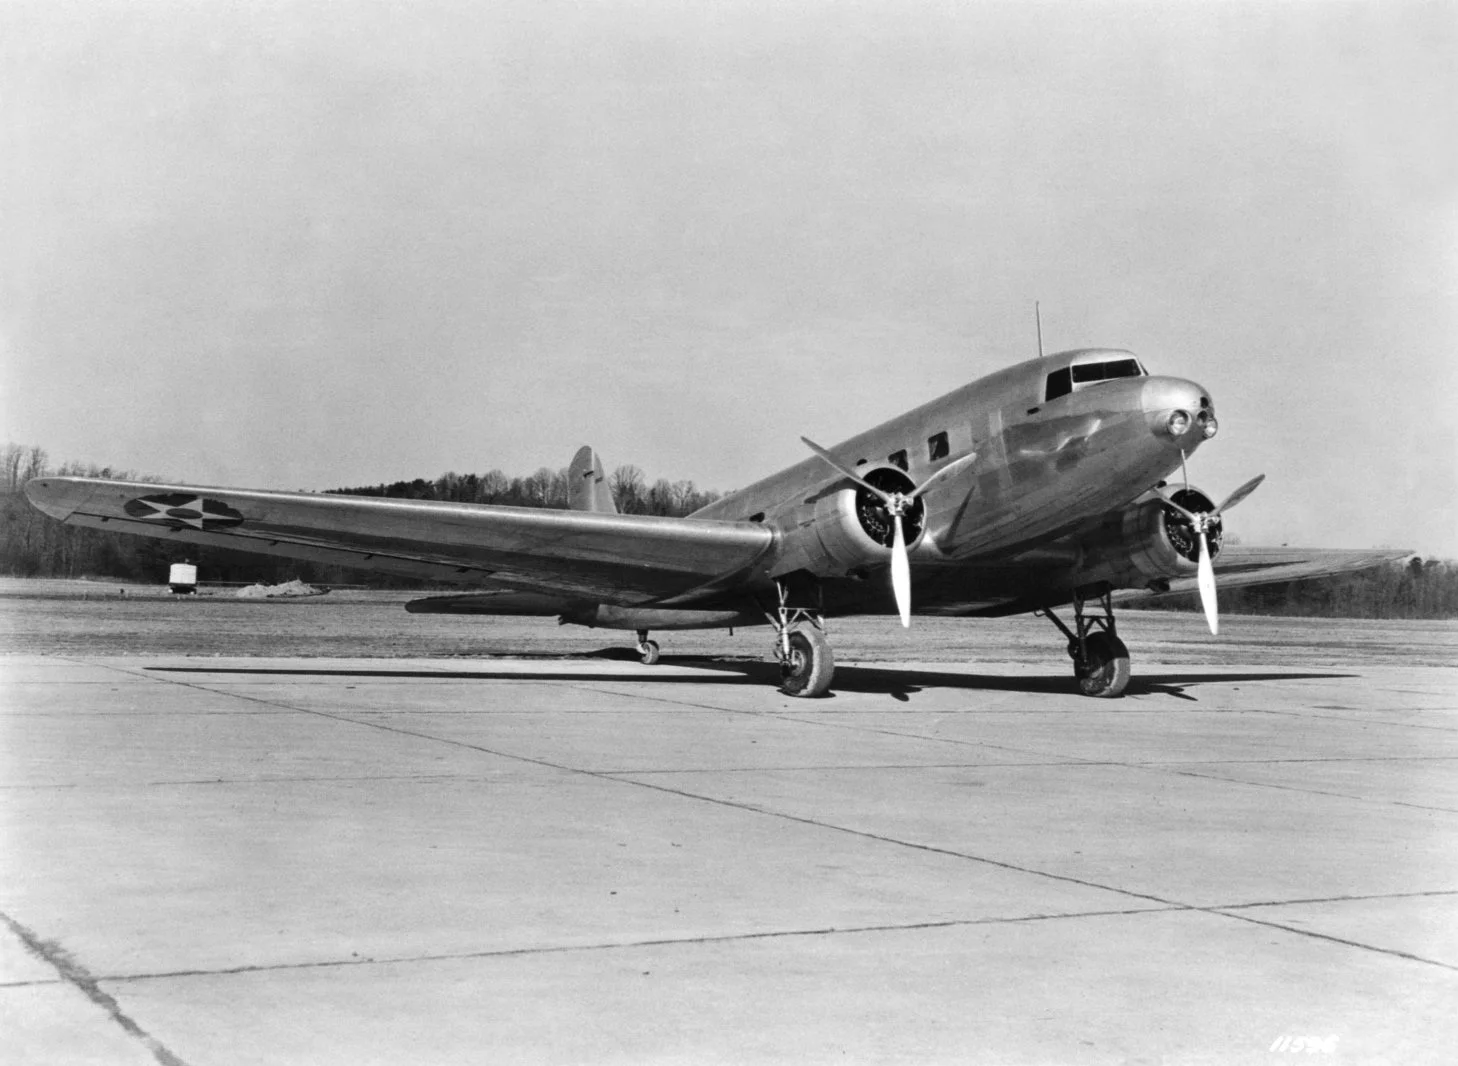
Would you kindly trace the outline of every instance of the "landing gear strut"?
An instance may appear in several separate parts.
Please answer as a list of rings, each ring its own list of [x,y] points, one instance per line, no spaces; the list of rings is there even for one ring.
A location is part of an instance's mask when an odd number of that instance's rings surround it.
[[[648,639],[648,630],[636,630],[637,642],[636,649],[640,655],[642,662],[646,665],[652,665],[658,663],[660,656],[660,648],[657,642]]]
[[[793,581],[792,576],[776,581],[778,605],[775,611],[764,612],[776,632],[774,653],[781,666],[781,690],[788,695],[813,698],[825,695],[829,689],[834,670],[834,658],[824,629],[822,600],[818,582]]]
[[[1074,663],[1074,672],[1082,693],[1092,697],[1113,698],[1121,696],[1127,687],[1131,675],[1128,649],[1117,636],[1109,591],[1105,590],[1098,597],[1099,613],[1090,615],[1085,612],[1086,599],[1077,591],[1073,600],[1076,632],[1069,629],[1048,607],[1034,613],[1048,618],[1069,638],[1068,652]]]

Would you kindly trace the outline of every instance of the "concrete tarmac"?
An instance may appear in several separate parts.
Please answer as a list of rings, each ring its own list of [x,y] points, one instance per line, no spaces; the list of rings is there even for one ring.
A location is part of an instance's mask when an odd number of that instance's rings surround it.
[[[0,1061],[19,1063],[942,1063],[1448,1063],[1458,1032],[1458,668],[1375,665],[1346,669],[1136,664],[1137,685],[1120,701],[1082,699],[1055,667],[862,663],[842,667],[833,699],[792,701],[768,686],[772,665],[516,660],[512,661],[8,657],[0,665]]]

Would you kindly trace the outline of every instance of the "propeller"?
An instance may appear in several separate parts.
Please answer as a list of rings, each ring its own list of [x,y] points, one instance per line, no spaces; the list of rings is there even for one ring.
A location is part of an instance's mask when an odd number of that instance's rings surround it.
[[[1263,473],[1246,482],[1232,493],[1211,512],[1195,513],[1182,506],[1161,489],[1156,488],[1155,493],[1168,505],[1187,518],[1198,536],[1199,546],[1197,581],[1202,605],[1209,629],[1213,636],[1218,634],[1218,608],[1215,576],[1208,543],[1207,529],[1226,511],[1242,501],[1260,485],[1266,477]]]
[[[881,499],[894,523],[891,565],[891,575],[893,592],[903,627],[910,627],[911,589],[910,567],[903,526],[903,516],[913,503],[924,494],[936,483],[949,475],[964,469],[976,460],[976,453],[969,453],[939,469],[908,493],[888,492],[870,483],[828,451],[805,437],[801,437],[802,442],[820,458],[855,483]]]

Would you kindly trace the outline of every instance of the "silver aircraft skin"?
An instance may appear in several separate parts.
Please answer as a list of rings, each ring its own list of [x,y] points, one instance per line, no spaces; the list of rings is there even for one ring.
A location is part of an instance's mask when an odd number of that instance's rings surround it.
[[[681,519],[617,514],[598,456],[583,446],[570,465],[570,511],[56,477],[37,477],[25,490],[43,512],[69,524],[346,565],[466,586],[465,592],[413,601],[409,611],[558,616],[563,622],[637,631],[638,649],[648,664],[659,657],[648,631],[770,624],[775,630],[784,692],[814,697],[829,690],[834,667],[825,619],[855,614],[971,616],[1042,612],[1064,633],[1080,691],[1093,696],[1120,696],[1129,680],[1129,652],[1116,635],[1115,602],[1200,589],[1212,633],[1217,627],[1214,584],[1261,584],[1365,567],[1409,553],[1221,547],[1222,516],[1261,482],[1254,477],[1219,505],[1183,481],[1190,456],[1219,430],[1210,393],[1192,380],[1148,374],[1132,352],[1091,347],[1040,357],[984,377],[825,450],[807,439],[807,458]],[[1072,628],[1051,610],[1072,603]]]

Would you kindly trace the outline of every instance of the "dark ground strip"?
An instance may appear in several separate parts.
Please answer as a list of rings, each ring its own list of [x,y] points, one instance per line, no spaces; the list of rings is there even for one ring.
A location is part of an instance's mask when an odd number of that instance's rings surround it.
[[[63,981],[75,987],[92,1002],[105,1011],[112,1020],[146,1047],[161,1066],[188,1066],[185,1062],[142,1028],[129,1016],[123,1012],[115,999],[100,988],[97,980],[56,942],[44,940],[6,914],[0,913],[0,919],[23,943],[30,953],[55,968]]]
[[[1239,914],[1225,913],[1213,907],[1197,907],[1181,902],[1070,876],[1057,874],[958,851],[907,841],[776,811],[621,776],[615,776],[497,750],[429,734],[304,708],[290,708],[285,704],[237,693],[222,693],[240,699],[286,708],[336,721],[437,742],[591,778],[636,786],[697,801],[750,812],[892,845],[962,859],[1033,876],[1110,892],[1155,903],[1168,908],[1195,911],[1279,929],[1290,933],[1454,970],[1458,967],[1395,950],[1289,927]],[[214,695],[221,694],[216,690],[182,681],[170,682]],[[1122,764],[1132,769],[1146,769],[1134,764]],[[719,711],[723,708],[705,708]]]

